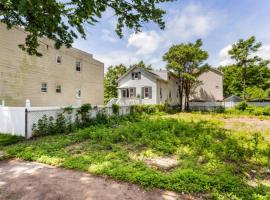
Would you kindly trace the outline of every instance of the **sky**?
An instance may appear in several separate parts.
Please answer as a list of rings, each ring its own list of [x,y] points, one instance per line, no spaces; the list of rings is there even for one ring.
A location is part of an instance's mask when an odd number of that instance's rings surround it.
[[[206,62],[214,67],[233,63],[227,53],[233,43],[241,38],[246,39],[251,36],[256,36],[257,41],[262,42],[263,45],[258,54],[265,59],[270,59],[270,0],[177,0],[175,1],[158,5],[166,11],[164,18],[166,25],[165,30],[160,30],[158,26],[154,23],[144,24],[141,32],[135,35],[133,30],[124,30],[124,36],[121,40],[115,33],[115,28],[117,21],[113,14],[112,10],[107,10],[99,22],[94,26],[86,25],[87,40],[77,39],[73,46],[90,53],[97,59],[104,63],[106,68],[111,65],[123,64],[128,65],[136,63],[142,60],[147,64],[151,64],[154,69],[165,69],[166,63],[162,60],[162,56],[166,53],[172,44],[177,44],[190,42],[194,42],[200,38],[203,40],[203,49],[208,51],[209,57]]]

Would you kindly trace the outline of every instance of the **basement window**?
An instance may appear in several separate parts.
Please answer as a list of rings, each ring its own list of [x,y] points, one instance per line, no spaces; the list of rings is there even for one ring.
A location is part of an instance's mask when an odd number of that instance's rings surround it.
[[[46,93],[47,91],[47,83],[41,83],[41,91],[42,93]]]
[[[76,88],[76,98],[81,98],[81,89],[80,88]]]
[[[57,55],[56,60],[57,64],[61,64],[62,62],[62,57],[59,55]]]

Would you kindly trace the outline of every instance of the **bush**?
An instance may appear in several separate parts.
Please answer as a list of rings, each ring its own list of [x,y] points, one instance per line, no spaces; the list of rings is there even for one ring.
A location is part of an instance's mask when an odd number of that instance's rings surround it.
[[[120,109],[119,105],[115,104],[112,105],[112,110],[114,115],[119,115],[119,111]]]
[[[167,108],[166,109],[166,105],[162,104],[158,104],[160,105],[132,105],[130,108],[131,113],[141,113],[152,114],[160,112],[166,112]]]
[[[8,145],[14,144],[20,141],[24,140],[24,138],[22,137],[13,135],[5,134],[0,133],[0,148]]]
[[[235,106],[235,109],[243,111],[245,111],[249,105],[248,104],[246,101],[242,101],[242,102]]]

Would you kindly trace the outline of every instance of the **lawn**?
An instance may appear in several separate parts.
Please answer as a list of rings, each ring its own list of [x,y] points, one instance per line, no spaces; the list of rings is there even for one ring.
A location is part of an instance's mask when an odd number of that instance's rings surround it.
[[[270,149],[270,120],[266,116],[262,119],[257,117],[223,114],[181,113],[172,115],[164,114],[146,115],[130,117],[126,119],[115,119],[103,125],[94,125],[71,134],[59,134],[35,138],[28,141],[22,141],[16,144],[3,147],[6,157],[15,157],[44,163],[70,169],[76,169],[99,175],[111,177],[115,179],[139,184],[147,188],[158,188],[188,193],[208,199],[270,199],[270,176],[269,171]]]

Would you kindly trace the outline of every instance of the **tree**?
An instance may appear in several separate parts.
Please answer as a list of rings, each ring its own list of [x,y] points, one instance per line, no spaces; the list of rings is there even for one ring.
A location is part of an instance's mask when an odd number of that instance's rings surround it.
[[[116,98],[117,96],[117,79],[123,75],[127,71],[127,67],[121,64],[120,65],[112,66],[109,67],[105,75],[104,84],[104,95],[105,103],[106,103],[112,98]]]
[[[265,91],[261,88],[254,86],[252,87],[247,87],[246,90],[247,98],[250,100],[259,99],[263,99],[268,97],[268,95],[266,91]]]
[[[165,29],[165,24],[162,19],[165,11],[158,7],[158,3],[169,2],[173,0],[138,0],[134,1],[120,0],[87,0],[83,1],[79,0],[68,0],[64,1],[52,0],[45,1],[39,0],[0,0],[0,21],[6,24],[9,29],[15,26],[19,26],[25,29],[29,34],[26,39],[24,44],[19,45],[20,48],[26,51],[31,55],[36,55],[41,56],[37,49],[39,45],[38,40],[39,37],[46,37],[55,41],[55,46],[58,50],[63,45],[70,48],[74,39],[76,39],[79,35],[85,38],[86,36],[84,24],[94,25],[106,10],[109,8],[113,11],[118,21],[115,31],[121,38],[123,35],[123,28],[133,29],[138,33],[141,29],[143,23],[152,21],[158,24],[161,29]]]
[[[263,59],[256,55],[256,53],[262,45],[261,43],[256,43],[256,38],[253,36],[245,40],[241,39],[236,43],[232,45],[232,49],[228,52],[232,59],[234,59],[237,67],[241,68],[242,84],[242,96],[245,101],[246,98],[247,76],[247,69],[252,67],[259,66],[267,66],[269,63],[269,61]]]
[[[184,94],[185,96],[185,110],[189,110],[189,101],[192,91],[197,84],[197,71],[198,73],[201,66],[202,68],[202,64],[208,57],[208,53],[201,49],[202,45],[202,40],[198,39],[195,43],[181,44],[177,45],[173,45],[169,50],[163,57],[164,60],[167,61],[167,70],[174,74],[178,79],[178,85],[179,99],[180,109],[182,109],[183,99]]]
[[[227,97],[231,96],[232,95],[241,96],[242,92],[242,83],[241,78],[239,79],[242,75],[241,69],[237,66],[235,65],[232,65],[228,66],[221,66],[220,65],[219,70],[222,71],[224,76],[223,81],[224,96]]]
[[[135,67],[139,67],[149,70],[153,70],[152,65],[147,65],[144,63],[145,62],[141,60],[141,61],[135,64],[131,65],[130,64],[130,68]]]

